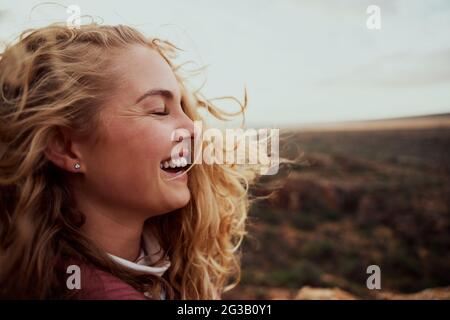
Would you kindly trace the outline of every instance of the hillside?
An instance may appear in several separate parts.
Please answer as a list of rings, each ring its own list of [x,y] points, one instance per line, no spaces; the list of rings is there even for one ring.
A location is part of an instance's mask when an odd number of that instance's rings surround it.
[[[282,142],[282,154],[288,157],[302,151],[309,165],[291,166],[288,171],[284,170],[276,177],[262,179],[260,185],[251,190],[255,194],[262,194],[277,182],[281,186],[272,200],[258,200],[251,208],[249,234],[243,245],[243,277],[240,286],[226,294],[224,298],[272,298],[267,292],[278,292],[278,296],[291,300],[302,287],[338,288],[359,298],[374,299],[401,296],[436,287],[447,287],[450,283],[450,116],[434,117],[435,127],[427,119],[427,125],[411,126],[411,119],[403,119],[408,125],[402,124],[402,119],[386,120],[389,126],[379,121],[376,130],[357,130],[355,123],[351,129],[308,130],[284,132],[287,140]],[[366,266],[378,264],[382,272],[382,290],[377,292],[366,289]],[[397,128],[391,127],[395,121]]]

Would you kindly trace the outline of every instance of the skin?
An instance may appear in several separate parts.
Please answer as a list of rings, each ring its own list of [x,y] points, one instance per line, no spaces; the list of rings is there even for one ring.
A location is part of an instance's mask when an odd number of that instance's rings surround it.
[[[101,107],[100,119],[102,124],[98,127],[100,139],[95,143],[93,137],[81,138],[67,132],[62,132],[50,142],[46,152],[47,157],[58,166],[70,172],[70,184],[77,206],[86,215],[86,221],[81,230],[107,252],[131,261],[137,260],[140,250],[142,233],[145,220],[153,216],[167,213],[185,206],[190,200],[187,178],[167,180],[168,174],[160,169],[160,162],[170,157],[172,149],[179,146],[181,142],[172,141],[182,135],[185,141],[193,137],[194,124],[181,107],[181,96],[179,85],[173,72],[165,60],[155,51],[147,47],[135,45],[125,49],[114,58],[114,68],[120,73],[121,85],[111,91],[111,99]],[[135,102],[151,89],[162,89],[172,92],[174,98],[156,93]],[[80,169],[74,169],[74,163],[80,163]],[[158,114],[167,111],[168,115]]]

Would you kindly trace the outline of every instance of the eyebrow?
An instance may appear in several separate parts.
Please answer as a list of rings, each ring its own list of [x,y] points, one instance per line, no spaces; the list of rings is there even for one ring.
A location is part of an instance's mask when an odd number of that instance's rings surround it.
[[[174,94],[172,91],[164,89],[156,88],[157,89],[152,89],[146,92],[136,100],[136,104],[143,100],[144,99],[150,96],[158,96],[158,95],[170,100],[173,100],[174,98]]]

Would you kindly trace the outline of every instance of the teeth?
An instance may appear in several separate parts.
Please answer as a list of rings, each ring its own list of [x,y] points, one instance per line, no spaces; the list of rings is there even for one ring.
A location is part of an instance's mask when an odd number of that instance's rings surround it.
[[[168,161],[165,161],[159,165],[162,170],[163,168],[166,169],[170,167],[171,168],[181,167],[185,167],[189,164],[188,163],[187,159],[183,157],[184,158],[176,159],[172,159]]]

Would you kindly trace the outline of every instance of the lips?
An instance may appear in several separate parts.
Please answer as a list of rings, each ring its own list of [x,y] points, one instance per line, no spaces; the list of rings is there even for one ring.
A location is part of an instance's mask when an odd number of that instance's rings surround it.
[[[186,182],[188,178],[186,171],[189,168],[188,159],[184,158],[185,157],[181,157],[177,159],[173,159],[167,158],[169,159],[163,160],[160,164],[160,168],[164,176],[170,180],[175,179],[178,181]]]
[[[172,172],[176,172],[181,170],[185,170],[188,166],[188,161],[185,157],[181,157],[177,159],[168,158],[170,159],[163,160],[160,164],[160,168],[165,171]]]
[[[173,157],[169,157],[164,160],[160,161],[160,168],[163,172],[166,177],[171,178],[175,178],[178,180],[187,180],[187,174],[184,174],[187,169],[189,168],[190,164],[189,150],[183,148],[178,154]]]

